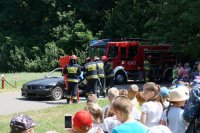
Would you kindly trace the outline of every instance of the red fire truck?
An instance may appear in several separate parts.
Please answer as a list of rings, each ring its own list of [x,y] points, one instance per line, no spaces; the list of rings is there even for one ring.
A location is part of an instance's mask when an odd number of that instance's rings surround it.
[[[144,60],[147,58],[150,64],[150,75],[148,78],[151,80],[163,80],[168,81],[172,80],[172,71],[173,67],[176,63],[177,57],[171,50],[172,46],[167,44],[154,45],[146,43],[142,44],[142,40],[137,39],[133,39],[128,41],[111,41],[107,39],[103,39],[105,40],[95,40],[91,41],[90,46],[89,54],[91,57],[96,56],[94,55],[99,56],[106,55],[112,64],[114,70],[115,76],[115,81],[118,83],[124,83],[128,81],[130,79],[136,81],[144,81],[145,76],[144,71]]]

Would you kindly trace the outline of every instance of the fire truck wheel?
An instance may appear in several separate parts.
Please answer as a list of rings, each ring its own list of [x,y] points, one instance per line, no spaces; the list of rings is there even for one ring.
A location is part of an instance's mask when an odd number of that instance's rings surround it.
[[[127,82],[126,76],[125,76],[124,72],[120,71],[116,73],[115,78],[115,84],[122,84]]]
[[[56,87],[51,91],[51,96],[52,94],[51,99],[54,100],[59,100],[63,97],[63,93],[62,89],[58,86]]]

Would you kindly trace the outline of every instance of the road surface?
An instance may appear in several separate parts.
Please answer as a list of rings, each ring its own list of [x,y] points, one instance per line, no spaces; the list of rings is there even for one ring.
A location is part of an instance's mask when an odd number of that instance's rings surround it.
[[[12,114],[17,113],[34,110],[37,110],[46,108],[56,106],[63,104],[63,105],[66,104],[66,100],[64,99],[57,101],[51,101],[48,99],[29,100],[28,99],[21,96],[21,92],[12,92],[8,93],[1,93],[0,96],[0,115]],[[130,85],[131,84],[126,84],[124,85],[117,85],[116,87],[120,89],[127,89]],[[141,88],[143,84],[139,84],[137,85]],[[81,98],[81,101],[84,101],[85,99],[86,98]]]

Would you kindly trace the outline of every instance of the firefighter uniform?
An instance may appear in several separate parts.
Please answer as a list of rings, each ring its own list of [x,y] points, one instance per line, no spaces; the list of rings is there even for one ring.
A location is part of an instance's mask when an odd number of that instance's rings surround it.
[[[145,77],[144,78],[147,83],[149,81],[150,67],[150,63],[146,58],[144,61],[144,75]]]
[[[77,93],[78,89],[77,91],[78,88],[79,76],[81,73],[81,69],[79,65],[75,62],[72,62],[72,59],[71,62],[64,68],[63,73],[63,74],[67,74],[68,88],[66,95],[67,101],[68,104],[70,101],[71,96],[72,96],[73,102],[74,103],[78,102],[77,101]]]
[[[114,72],[112,66],[112,64],[106,61],[104,65],[105,74],[106,78],[106,87],[108,91],[111,87],[114,87]]]
[[[90,61],[86,63],[84,67],[85,76],[87,80],[86,96],[88,96],[90,94],[97,94],[97,89],[98,77],[97,70],[97,66],[96,62]]]
[[[102,88],[105,93],[105,76],[104,65],[103,61],[100,60],[100,59],[96,61],[97,67],[98,68],[97,72],[101,85]]]

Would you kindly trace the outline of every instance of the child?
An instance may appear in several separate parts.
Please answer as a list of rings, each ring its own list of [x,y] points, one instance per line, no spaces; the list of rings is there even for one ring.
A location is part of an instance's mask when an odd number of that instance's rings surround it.
[[[144,97],[144,93],[142,92],[138,92],[136,96],[137,101],[140,107],[141,105],[142,107],[142,105],[145,101]]]
[[[122,124],[114,128],[113,127],[112,133],[143,133],[147,133],[147,131],[146,127],[139,122],[133,119],[132,114],[132,106],[133,106],[129,98],[123,95],[118,95],[120,96],[115,97],[111,104],[111,108],[113,112],[116,116],[116,117]]]
[[[160,91],[160,87],[154,83],[153,82],[149,82],[143,85],[145,86],[143,87],[144,91],[144,97],[146,102],[143,104],[141,109],[142,113],[140,120],[140,121],[148,127],[151,127],[159,125],[160,120],[163,112],[163,107],[161,103]]]
[[[121,123],[119,120],[118,121],[115,115],[114,116],[105,118],[103,121],[103,123],[101,127],[102,131],[103,129],[102,133],[112,133],[112,129],[122,124]]]
[[[136,96],[138,92],[138,86],[134,84],[132,84],[128,90],[128,96],[134,106],[137,106],[138,105],[137,101]]]
[[[22,114],[18,115],[12,118],[11,123],[10,121],[10,126],[11,130],[10,133],[34,133],[34,127],[36,124],[31,117],[30,117],[26,115],[20,115]]]
[[[169,100],[168,102],[169,94],[169,89],[166,87],[161,87],[160,90],[161,99],[164,106],[164,110],[165,109],[169,106]]]
[[[89,133],[93,133],[97,132],[98,128],[100,127],[102,122],[103,122],[103,112],[100,106],[99,108],[99,105],[94,103],[88,103],[85,108],[85,110],[89,111],[92,116],[93,120],[92,118],[92,128],[87,132]]]
[[[141,114],[140,110],[137,109],[139,109],[139,105],[137,101],[136,96],[138,92],[138,86],[134,84],[132,84],[128,90],[128,96],[131,101],[131,102],[133,105],[132,111],[133,117],[134,119],[139,120],[140,120]]]
[[[177,88],[172,90],[171,89],[169,96],[170,105],[169,106],[164,112],[160,122],[162,125],[166,125],[171,129],[172,133],[176,133],[177,131],[178,124],[179,118],[180,113],[184,110],[180,108],[183,106],[184,106],[185,102],[189,97],[185,92],[185,90],[183,89]]]
[[[98,101],[98,99],[96,95],[94,94],[89,94],[87,98],[86,104],[87,103],[97,103]]]
[[[88,111],[82,110],[78,112],[74,115],[73,120],[73,127],[71,130],[67,130],[71,133],[87,133],[92,126],[92,116]]]
[[[128,97],[128,91],[124,89],[120,89],[119,91],[119,95],[124,95]]]
[[[115,97],[119,95],[119,90],[117,88],[113,87],[108,90],[108,94],[109,104],[104,107],[103,110],[104,114],[104,118],[108,117],[113,115],[111,111],[110,113],[110,105],[112,101],[114,98]]]

